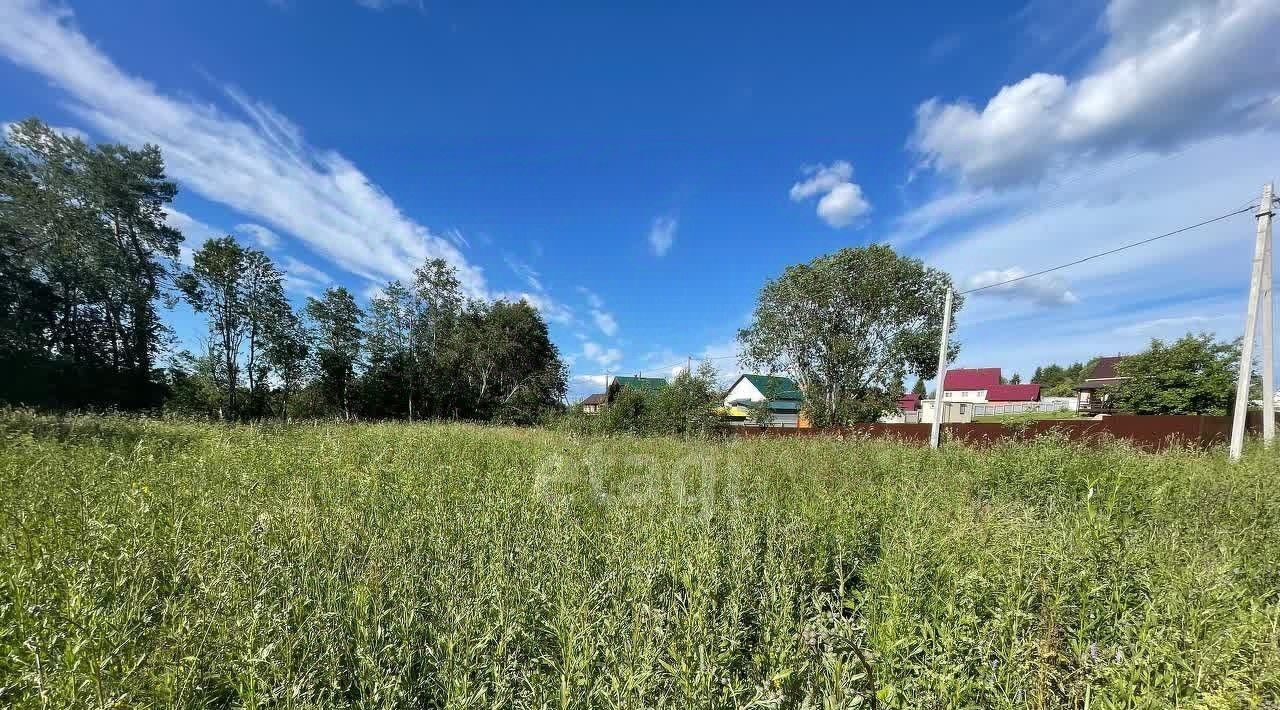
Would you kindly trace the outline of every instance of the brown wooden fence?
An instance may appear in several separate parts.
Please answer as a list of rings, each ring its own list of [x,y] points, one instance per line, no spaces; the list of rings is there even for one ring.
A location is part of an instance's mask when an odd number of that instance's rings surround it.
[[[943,424],[944,441],[957,441],[975,445],[987,445],[1009,440],[1025,440],[1051,433],[1073,441],[1096,442],[1123,440],[1147,450],[1160,450],[1174,446],[1190,445],[1204,447],[1225,444],[1229,436],[1231,419],[1224,416],[1152,416],[1116,415],[1097,420],[1044,420],[1013,424],[985,423]],[[735,435],[773,437],[816,436],[893,438],[912,443],[928,445],[931,424],[888,424],[874,423],[835,428],[787,428],[743,426],[730,428]],[[1254,411],[1249,414],[1248,431],[1257,434],[1261,427],[1261,412]]]

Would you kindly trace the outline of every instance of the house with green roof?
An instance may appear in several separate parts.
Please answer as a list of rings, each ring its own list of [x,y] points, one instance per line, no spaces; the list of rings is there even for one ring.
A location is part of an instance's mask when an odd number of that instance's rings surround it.
[[[770,375],[744,374],[739,377],[728,390],[724,399],[724,414],[731,424],[751,425],[759,423],[753,415],[753,411],[763,404],[769,413],[767,426],[790,427],[807,426],[807,421],[802,413],[804,395],[794,381],[786,377]]]
[[[629,377],[625,376],[613,377],[607,389],[607,399],[610,403],[616,398],[617,394],[625,388],[645,394],[655,394],[667,386],[667,382],[664,378],[654,377],[644,377],[638,375]]]

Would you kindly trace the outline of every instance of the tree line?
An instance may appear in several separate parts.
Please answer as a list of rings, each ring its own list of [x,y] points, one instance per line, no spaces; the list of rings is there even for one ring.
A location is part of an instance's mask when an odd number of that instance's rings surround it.
[[[1041,385],[1043,396],[1074,396],[1075,388],[1089,376],[1097,362],[1097,357],[1086,362],[1077,362],[1063,366],[1055,363],[1037,367],[1029,382]]]
[[[11,127],[0,150],[0,370],[21,376],[0,378],[0,402],[54,409],[167,410],[231,420],[325,416],[414,419],[447,417],[528,423],[561,409],[568,374],[541,315],[526,302],[486,301],[466,297],[453,266],[438,258],[422,264],[407,283],[393,279],[362,309],[349,289],[337,286],[295,308],[284,293],[285,274],[266,253],[241,244],[230,236],[210,239],[193,252],[190,269],[178,264],[182,233],[165,223],[165,207],[177,194],[176,185],[165,176],[163,158],[156,146],[92,145],[31,119]],[[183,301],[206,322],[208,334],[198,351],[182,350],[165,367],[158,364],[176,345],[159,311]]]

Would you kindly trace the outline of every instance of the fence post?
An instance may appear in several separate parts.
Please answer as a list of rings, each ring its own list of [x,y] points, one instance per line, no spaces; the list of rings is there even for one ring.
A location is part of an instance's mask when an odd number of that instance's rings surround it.
[[[945,373],[947,361],[948,339],[950,326],[953,295],[953,290],[948,283],[944,304],[944,310],[937,373],[937,383],[935,395],[935,415],[931,430],[930,445],[932,449],[938,449],[940,445],[941,426],[944,416],[944,391]]]

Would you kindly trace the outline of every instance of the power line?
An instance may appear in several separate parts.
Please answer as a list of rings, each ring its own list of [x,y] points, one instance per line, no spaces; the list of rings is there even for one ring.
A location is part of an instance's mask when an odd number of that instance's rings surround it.
[[[1041,276],[1090,261],[1180,234],[1224,220],[1234,216],[1258,209],[1258,205],[1250,201],[1247,206],[1222,215],[1151,237],[1055,266],[995,283],[969,289],[956,294],[964,295],[994,288]],[[736,355],[699,358],[701,362],[736,358]],[[677,362],[655,368],[659,371],[667,371],[684,363]],[[834,295],[836,286],[823,291],[828,295]],[[1280,196],[1274,199],[1280,203]]]
[[[1246,212],[1252,211],[1254,207],[1250,206],[1226,214],[1155,236],[1128,244],[1056,266],[1002,281],[962,291],[957,295],[964,295],[1006,285],[1020,281],[1040,276],[1129,249],[1147,244],[1215,223]]]

